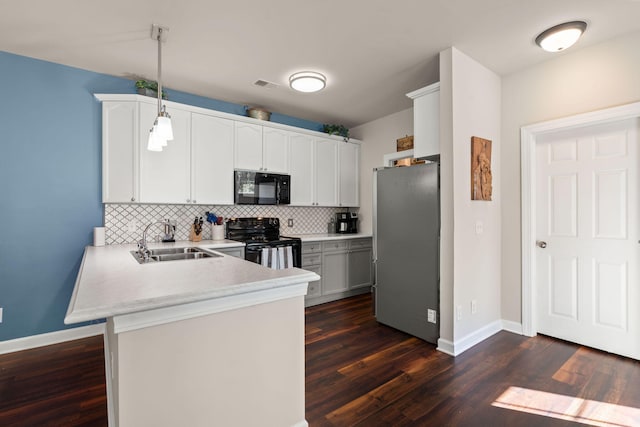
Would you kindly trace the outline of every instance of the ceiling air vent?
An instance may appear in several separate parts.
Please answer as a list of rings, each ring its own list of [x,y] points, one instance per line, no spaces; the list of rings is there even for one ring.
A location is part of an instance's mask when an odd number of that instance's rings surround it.
[[[262,80],[256,80],[258,81],[254,82],[254,85],[261,87],[270,88],[274,88],[278,87],[278,85],[274,83],[268,81]]]

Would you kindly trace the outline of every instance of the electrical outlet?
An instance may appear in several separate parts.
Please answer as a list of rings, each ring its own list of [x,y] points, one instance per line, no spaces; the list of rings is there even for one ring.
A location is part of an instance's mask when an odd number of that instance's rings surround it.
[[[483,222],[479,220],[477,220],[475,226],[475,231],[477,235],[483,234]]]
[[[477,300],[472,300],[471,303],[471,314],[476,314],[477,312]]]
[[[137,231],[137,221],[134,219],[128,223],[128,232],[133,233]]]
[[[293,219],[291,218],[289,218],[287,222],[288,227],[293,227]]]
[[[431,323],[435,323],[437,322],[436,320],[437,314],[436,310],[430,309],[428,309],[427,312],[427,322]]]
[[[3,309],[4,308],[0,307],[0,323],[4,322],[3,321]]]
[[[462,320],[462,306],[460,305],[458,305],[456,309],[456,317],[458,321]]]

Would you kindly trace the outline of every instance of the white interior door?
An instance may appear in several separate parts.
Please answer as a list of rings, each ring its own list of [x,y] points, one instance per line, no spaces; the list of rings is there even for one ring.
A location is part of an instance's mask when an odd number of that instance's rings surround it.
[[[536,148],[536,234],[538,246],[535,251],[536,279],[536,323],[538,332],[640,360],[640,300],[638,266],[640,259],[638,193],[638,130],[640,119],[636,118],[599,125],[595,125],[538,136]]]

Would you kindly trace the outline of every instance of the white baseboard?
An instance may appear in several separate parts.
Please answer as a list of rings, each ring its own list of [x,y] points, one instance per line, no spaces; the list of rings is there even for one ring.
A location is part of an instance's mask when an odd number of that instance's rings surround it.
[[[455,357],[461,354],[465,351],[504,329],[505,321],[501,320],[497,320],[477,330],[454,342],[440,338],[438,341],[438,345],[437,350]],[[508,326],[512,327],[517,324],[514,322],[510,322]],[[512,330],[508,329],[508,331],[513,332]]]
[[[307,421],[305,420],[303,420],[293,425],[292,427],[309,427],[309,425]]]
[[[502,320],[502,329],[506,331],[521,335],[523,335],[523,328],[522,324],[517,322],[505,320]]]
[[[103,335],[105,331],[105,323],[100,323],[69,329],[31,336],[0,342],[0,354],[5,354],[50,345],[97,335]]]
[[[438,341],[438,345],[436,349],[439,351],[449,355],[454,356],[456,355],[454,351],[455,347],[454,343],[450,341],[445,339],[439,338]]]

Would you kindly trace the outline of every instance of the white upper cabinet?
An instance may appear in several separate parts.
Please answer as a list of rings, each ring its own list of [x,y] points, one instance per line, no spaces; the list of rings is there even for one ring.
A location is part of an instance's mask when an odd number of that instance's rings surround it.
[[[265,127],[255,124],[240,122],[236,122],[235,151],[235,159],[234,163],[235,169],[261,171],[266,171],[276,173],[288,173],[289,169],[288,158],[288,132],[283,130]]]
[[[190,154],[191,116],[190,112],[173,108],[169,109],[174,137],[161,152],[147,150],[149,132],[157,115],[157,106],[153,104],[139,103],[140,124],[139,129],[140,134],[138,143],[140,159],[139,167],[140,191],[140,202],[147,203],[191,203],[190,188],[191,184],[190,173],[190,166],[191,158]]]
[[[407,94],[407,96],[414,100],[414,158],[420,158],[427,157],[440,154],[439,129],[440,105],[440,84],[439,82]]]
[[[266,171],[276,173],[289,173],[289,132],[280,129],[264,127],[263,130],[263,170]]]
[[[234,124],[232,120],[196,113],[192,113],[191,124],[191,203],[206,204],[234,204],[233,190]]]
[[[147,151],[149,133],[157,115],[157,105],[154,99],[135,95],[118,95],[98,94],[97,98],[103,102],[102,203],[152,203],[222,205],[234,203],[233,169],[291,174],[291,206],[355,207],[359,205],[359,168],[360,144],[356,141],[344,142],[315,132],[278,125],[252,123],[246,118],[236,119],[234,115],[166,101],[167,109],[171,116],[174,138],[161,152]]]
[[[290,137],[289,146],[290,169],[291,181],[290,201],[291,205],[300,206],[311,206],[315,205],[315,148],[315,142],[312,136],[304,134],[296,134],[292,133]]]
[[[257,171],[262,170],[262,134],[263,130],[262,126],[243,122],[235,122],[235,148],[234,163],[235,169],[252,170]]]
[[[340,167],[339,192],[340,207],[359,207],[359,170],[360,148],[360,144],[346,142],[339,144],[339,163]]]
[[[125,203],[138,202],[138,153],[136,149],[136,142],[138,138],[138,104],[134,101],[123,102],[105,101],[102,106],[102,131],[103,135],[102,156],[103,165],[102,194],[102,203]]]
[[[338,181],[339,177],[338,162],[338,141],[327,139],[317,139],[315,146],[315,168],[316,172],[315,187],[316,201],[315,205],[320,206],[332,206],[334,207],[339,205],[338,192]]]

